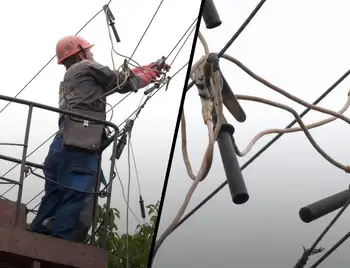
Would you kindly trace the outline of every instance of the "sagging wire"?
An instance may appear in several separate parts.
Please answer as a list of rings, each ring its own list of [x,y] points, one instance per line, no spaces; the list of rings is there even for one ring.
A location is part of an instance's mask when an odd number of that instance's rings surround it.
[[[350,125],[350,119],[342,114],[347,111],[350,105],[350,89],[348,92],[347,100],[343,107],[337,112],[315,105],[309,103],[293,95],[269,82],[252,71],[242,63],[233,57],[225,54],[221,57],[233,63],[249,75],[254,79],[280,94],[306,107],[316,111],[330,115],[332,115],[332,117],[307,125],[307,128],[310,129],[325,125],[337,119],[341,119]],[[253,146],[259,139],[268,134],[277,133],[291,133],[303,130],[299,127],[293,127],[295,128],[281,129],[268,129],[261,132],[256,135],[249,143],[246,149],[242,152],[236,147],[238,156],[245,156],[251,150]]]
[[[263,98],[253,96],[243,95],[236,94],[237,99],[245,100],[263,103],[265,104],[285,110],[293,114],[293,115],[297,121],[305,135],[311,144],[318,153],[331,164],[347,172],[348,172],[350,166],[346,166],[342,164],[335,160],[326,153],[316,142],[313,138],[309,131],[307,127],[303,122],[296,111],[290,107],[286,105],[276,102],[271,101]]]
[[[123,198],[125,202],[128,207],[128,208],[133,215],[135,219],[138,223],[139,224],[141,225],[141,222],[134,211],[133,210],[128,203],[127,200],[125,192],[125,189],[122,181],[116,164],[115,163],[115,168],[116,174],[120,184],[122,192]]]
[[[236,144],[237,143],[234,143],[235,147],[235,150],[238,156],[242,157],[249,153],[254,145],[255,145],[257,141],[266,135],[271,134],[284,134],[297,132],[302,131],[302,127],[291,127],[293,128],[281,129],[275,128],[267,129],[258,133],[254,137],[243,151],[240,151]],[[336,120],[338,118],[333,116],[313,123],[307,124],[306,127],[308,130],[325,125],[332,122]],[[337,113],[342,114],[344,114],[348,109],[350,105],[350,90],[348,93],[348,97],[346,102],[344,105]]]

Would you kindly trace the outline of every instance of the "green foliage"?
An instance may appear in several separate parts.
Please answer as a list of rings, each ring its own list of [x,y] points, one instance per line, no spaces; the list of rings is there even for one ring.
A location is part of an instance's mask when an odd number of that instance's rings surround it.
[[[145,223],[137,226],[133,234],[129,234],[128,239],[129,268],[143,268],[147,267],[147,264],[155,226],[158,214],[159,201],[154,205],[150,205],[146,206],[148,213],[149,223]],[[121,234],[116,223],[120,218],[120,212],[114,208],[109,210],[109,222],[107,234],[109,257],[109,268],[122,268],[126,267],[127,260],[126,239],[126,234]],[[104,216],[106,212],[105,204],[103,207],[99,206],[97,212],[98,218],[97,227],[104,223],[103,222]],[[103,228],[100,228],[96,235],[96,245],[102,248],[102,234]]]

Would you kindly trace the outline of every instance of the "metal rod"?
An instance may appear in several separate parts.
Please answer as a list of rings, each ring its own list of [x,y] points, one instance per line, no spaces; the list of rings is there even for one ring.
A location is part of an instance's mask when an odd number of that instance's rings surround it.
[[[336,210],[344,206],[346,203],[350,198],[350,189],[346,190],[330,196],[328,197],[315,202],[307,206],[303,207],[299,210],[299,215],[302,221],[306,223],[309,223],[315,220]]]
[[[15,158],[3,155],[0,154],[0,159],[8,161],[19,164],[23,163],[22,162],[22,160],[20,159]],[[25,160],[25,165],[28,166],[40,169],[43,169],[43,165],[37,164],[32,162],[26,161]]]
[[[21,202],[23,190],[23,183],[25,176],[25,171],[27,154],[29,137],[31,121],[32,118],[33,106],[29,104],[26,128],[24,140],[24,144],[22,154],[22,158],[20,174],[19,185],[17,200],[16,208],[15,221],[15,226],[17,226],[19,222],[19,215],[21,206]]]
[[[24,146],[24,144],[14,143],[0,143],[0,146],[20,146],[20,147]]]
[[[220,132],[218,136],[217,141],[221,156],[226,176],[233,202],[236,204],[244,204],[249,200],[249,196],[239,164],[235,153],[232,141],[232,136],[234,129],[232,125],[225,123],[221,127]]]
[[[41,109],[47,110],[58,113],[66,115],[74,116],[79,118],[88,120],[93,122],[102,124],[108,126],[112,128],[116,131],[118,130],[118,126],[111,122],[110,121],[102,120],[92,117],[83,114],[61,109],[55,107],[42,104],[22,99],[16,98],[11,97],[3,95],[0,95],[0,100],[3,100],[15,103],[23,104]]]
[[[104,219],[103,232],[103,236],[102,245],[104,249],[107,249],[107,236],[109,221],[109,212],[111,200],[111,196],[113,183],[114,173],[114,169],[116,158],[116,148],[117,146],[119,133],[116,132],[114,136],[114,140],[112,149],[112,153],[110,170],[108,186],[107,191],[108,195],[107,196],[106,207],[106,211]]]
[[[222,23],[221,21],[215,5],[213,1],[214,0],[205,0],[205,2],[203,12],[203,19],[206,25],[207,30],[208,29],[212,29],[217,27],[221,25]]]
[[[94,244],[95,240],[95,236],[96,228],[98,217],[97,212],[96,214],[98,203],[98,195],[94,195],[94,201],[92,217],[92,229],[91,233],[90,244]],[[99,157],[98,168],[97,176],[95,184],[95,190],[93,191],[97,192],[99,190],[98,188],[100,184],[101,170],[102,169],[101,166],[102,156],[100,153]]]
[[[2,180],[13,184],[17,185],[21,184],[19,182],[14,180],[8,179],[4,177],[0,176],[0,180]]]

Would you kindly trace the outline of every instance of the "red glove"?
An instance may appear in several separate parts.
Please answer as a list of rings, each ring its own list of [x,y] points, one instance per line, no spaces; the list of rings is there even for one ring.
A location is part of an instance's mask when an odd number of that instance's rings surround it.
[[[156,72],[151,70],[142,70],[144,71],[137,74],[136,74],[142,82],[142,87],[144,87],[155,81],[157,77],[158,77]]]
[[[135,74],[143,73],[141,72],[143,71],[147,71],[144,69],[148,69],[149,67],[149,65],[145,65],[143,66],[137,67],[130,70]]]
[[[154,62],[153,63],[132,69],[132,72],[138,76],[141,80],[143,83],[143,87],[148,85],[154,81],[155,81],[158,76],[159,78],[161,74],[160,71],[164,69],[166,72],[169,71],[170,67],[169,65],[165,63],[160,65]]]

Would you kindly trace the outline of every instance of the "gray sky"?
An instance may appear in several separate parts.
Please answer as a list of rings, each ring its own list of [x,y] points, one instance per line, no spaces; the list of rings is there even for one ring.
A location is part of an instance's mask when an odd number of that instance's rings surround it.
[[[328,163],[315,151],[302,132],[286,135],[243,172],[251,199],[241,207],[232,203],[228,188],[226,187],[166,240],[160,249],[154,263],[154,268],[197,267],[238,267],[242,268],[265,267],[293,267],[302,252],[302,246],[309,247],[333,217],[334,213],[307,225],[299,219],[298,212],[300,207],[348,188],[348,175]],[[259,75],[306,101],[312,102],[349,69],[349,50],[350,42],[347,32],[350,21],[348,14],[349,1],[283,1],[271,0],[266,3],[247,28],[227,52],[241,61]],[[241,101],[247,115],[246,123],[238,123],[225,112],[226,117],[236,126],[236,138],[239,148],[244,149],[256,133],[268,128],[283,128],[293,119],[292,115],[272,107]],[[221,0],[216,2],[223,24],[214,30],[208,30],[202,25],[202,30],[212,52],[222,48],[254,8],[259,1]],[[161,220],[160,234],[168,225],[177,212],[192,181],[188,178],[182,158],[180,137],[177,144],[166,198]],[[201,108],[197,92],[194,88],[187,95],[185,106],[187,124],[189,153],[193,168],[197,173],[207,142],[207,132],[201,118]],[[290,105],[300,113],[304,108],[294,103],[254,80],[233,64],[221,60],[221,68],[235,93],[259,96]],[[348,165],[347,153],[349,126],[340,120],[311,131],[312,135],[323,149],[338,161]],[[202,200],[226,179],[217,147],[214,161],[210,174],[198,187],[190,203],[188,211]],[[337,111],[344,105],[350,85],[348,77],[319,105]],[[328,249],[349,231],[346,212],[319,245]],[[347,267],[350,260],[346,243],[318,267]],[[240,159],[241,165],[245,162],[274,136],[270,135],[260,140],[248,155]],[[309,123],[329,116],[312,111],[304,120]],[[203,55],[203,48],[198,43],[195,60]],[[321,255],[309,260],[310,265]]]
[[[3,27],[4,40],[0,45],[2,52],[2,65],[7,67],[3,71],[0,94],[14,96],[45,63],[55,52],[56,42],[65,35],[75,34],[107,1],[69,1],[65,0],[57,2],[37,0],[27,1],[20,0],[15,2],[22,7],[16,10],[16,20],[13,16],[13,5],[9,2],[2,2],[0,22],[8,27]],[[186,72],[186,67],[171,83],[167,92],[161,91],[151,99],[141,113],[134,126],[132,142],[137,164],[143,198],[146,204],[155,203],[160,197],[177,114]],[[165,0],[150,28],[134,56],[134,60],[143,65],[148,64],[169,53],[197,16],[199,9],[199,0],[189,2],[185,0],[173,1]],[[122,41],[114,46],[119,53],[130,56],[150,20],[157,8],[160,1],[113,1],[110,7],[116,18],[116,26]],[[64,74],[64,68],[56,64],[56,58],[27,88],[19,97],[57,107],[58,99],[58,86]],[[84,29],[80,36],[95,44],[93,51],[96,60],[112,67],[110,52],[111,47],[104,12]],[[17,104],[11,104],[0,116],[3,131],[0,135],[1,142],[23,142],[27,109]],[[29,153],[57,130],[57,114],[36,109],[34,112],[30,138]],[[137,94],[133,94],[114,110],[113,122],[118,124],[137,108],[143,94],[142,90]],[[43,189],[43,180],[30,175],[26,180],[23,199],[25,203]],[[121,230],[125,230],[125,216],[126,206],[122,197],[120,184],[116,179],[113,189],[112,206],[122,210]],[[193,38],[191,36],[172,66],[171,75],[188,61]],[[131,206],[139,216],[138,191],[134,169],[132,169],[131,196]],[[128,181],[127,150],[125,150],[121,159],[117,163],[124,186]],[[42,164],[50,143],[46,144],[28,160]],[[20,158],[21,150],[17,148],[1,147],[0,153]],[[103,165],[107,176],[109,172],[110,150],[106,151]],[[13,164],[1,160],[0,173],[5,173]],[[107,100],[113,105],[125,96],[116,94]],[[19,178],[19,167],[5,177],[15,179]],[[16,187],[5,196],[14,200],[17,195]],[[117,68],[122,64],[123,58],[115,56]],[[38,198],[28,205],[30,209],[41,200]],[[136,221],[131,217],[131,231]],[[0,108],[7,103],[0,100]],[[8,186],[0,187],[2,193]],[[171,61],[177,50],[170,57]]]

